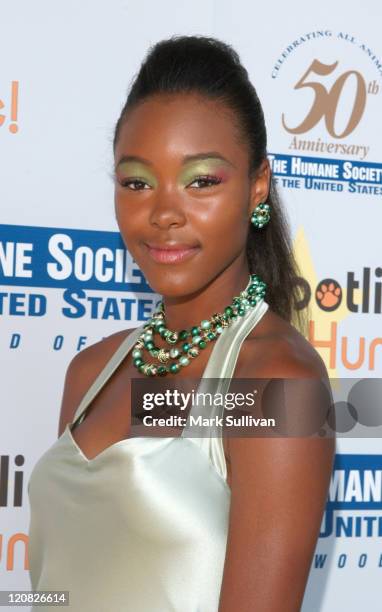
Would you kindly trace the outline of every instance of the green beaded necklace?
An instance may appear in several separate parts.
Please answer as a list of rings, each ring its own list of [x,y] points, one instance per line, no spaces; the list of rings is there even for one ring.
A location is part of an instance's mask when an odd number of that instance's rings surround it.
[[[251,308],[255,307],[265,296],[266,284],[255,274],[251,274],[246,288],[238,297],[234,297],[232,303],[224,309],[223,313],[215,314],[208,320],[202,320],[200,324],[189,329],[184,329],[178,332],[167,329],[165,322],[165,310],[162,300],[157,309],[149,320],[144,326],[144,330],[140,335],[132,351],[133,364],[140,372],[148,376],[165,376],[169,373],[175,374],[183,367],[189,365],[190,361],[199,355],[200,349],[204,349],[208,343],[216,339],[238,316],[242,316]],[[162,348],[157,347],[154,342],[154,333],[158,333],[170,345],[174,345],[179,341],[183,341],[182,347]],[[154,357],[161,363],[145,362],[142,357],[144,348]],[[176,360],[169,363],[170,359]]]

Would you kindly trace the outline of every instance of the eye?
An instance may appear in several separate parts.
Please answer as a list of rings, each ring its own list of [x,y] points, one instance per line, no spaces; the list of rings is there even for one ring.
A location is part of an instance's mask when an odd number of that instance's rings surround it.
[[[128,187],[128,189],[135,191],[139,191],[144,190],[139,186],[146,185],[149,189],[151,185],[149,185],[144,181],[140,179],[124,179],[126,180],[121,180],[120,183],[122,187]],[[138,187],[139,188],[133,187],[135,188],[130,187],[131,184],[138,185]]]
[[[194,182],[209,183],[208,185],[204,185],[205,187],[209,187],[221,183],[221,179],[215,176],[207,175],[203,175],[205,176],[200,176],[196,177],[192,183],[190,184],[191,186]]]

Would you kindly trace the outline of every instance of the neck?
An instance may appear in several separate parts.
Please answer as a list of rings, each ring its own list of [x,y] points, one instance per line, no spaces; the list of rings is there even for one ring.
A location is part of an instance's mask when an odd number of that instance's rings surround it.
[[[235,296],[239,296],[241,291],[243,291],[247,285],[249,280],[249,270],[247,267],[242,269],[240,273],[235,272],[234,274],[223,273],[197,292],[186,296],[178,297],[173,297],[163,296],[162,300],[164,304],[166,327],[171,330],[178,331],[191,328],[192,326],[199,325],[202,320],[206,319],[210,319],[213,314],[223,312],[225,307],[229,306]]]

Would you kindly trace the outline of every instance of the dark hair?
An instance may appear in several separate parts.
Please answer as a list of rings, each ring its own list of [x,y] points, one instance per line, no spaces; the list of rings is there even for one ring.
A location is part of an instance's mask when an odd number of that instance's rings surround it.
[[[255,89],[249,79],[247,71],[242,65],[238,54],[231,46],[215,38],[195,35],[191,36],[175,36],[158,42],[150,48],[138,72],[133,79],[128,96],[114,130],[113,149],[115,150],[121,127],[128,116],[128,112],[140,102],[156,94],[196,93],[213,100],[221,101],[235,114],[239,140],[249,147],[249,176],[254,177],[263,159],[267,159],[267,136],[263,110]],[[292,250],[289,226],[272,177],[268,201],[270,206],[271,220],[267,225],[257,231],[250,221],[246,251],[250,273],[256,273],[267,283],[266,300],[272,310],[289,322],[294,323],[303,334],[307,335],[307,322],[297,304],[301,298],[299,280],[300,272]]]

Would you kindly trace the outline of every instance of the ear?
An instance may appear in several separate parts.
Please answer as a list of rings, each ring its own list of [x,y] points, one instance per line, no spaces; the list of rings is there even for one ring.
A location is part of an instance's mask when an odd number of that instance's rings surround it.
[[[262,162],[255,175],[255,176],[252,180],[250,192],[249,211],[248,210],[249,216],[253,211],[259,204],[267,201],[269,193],[270,188],[271,172],[270,163],[266,157]]]

